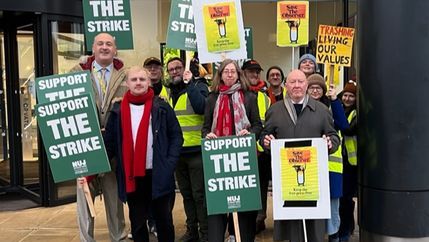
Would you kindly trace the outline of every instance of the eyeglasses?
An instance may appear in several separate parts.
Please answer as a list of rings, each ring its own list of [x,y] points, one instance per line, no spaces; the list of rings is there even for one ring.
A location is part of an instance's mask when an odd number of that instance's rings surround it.
[[[311,93],[313,91],[322,92],[323,89],[321,87],[317,86],[311,86],[313,87],[309,87],[308,89]]]
[[[227,74],[232,74],[233,75],[237,73],[237,71],[233,69],[229,70],[225,69],[221,72],[224,74],[229,75]]]
[[[269,77],[281,77],[281,74],[279,73],[273,73],[269,74]]]
[[[182,70],[184,68],[181,66],[175,66],[177,67],[170,68],[169,67],[168,72],[171,73],[175,71],[178,72]]]

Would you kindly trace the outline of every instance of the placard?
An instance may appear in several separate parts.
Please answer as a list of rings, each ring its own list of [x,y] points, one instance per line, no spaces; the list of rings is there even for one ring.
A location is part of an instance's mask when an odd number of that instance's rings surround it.
[[[245,136],[231,136],[214,139],[202,139],[202,146],[203,163],[207,206],[208,215],[257,210],[261,209],[261,203],[259,183],[258,162],[257,163],[255,136],[252,134]]]
[[[330,218],[330,197],[328,167],[328,151],[326,141],[322,138],[313,138],[311,139],[276,139],[271,141],[272,174],[273,198],[273,216],[275,220],[317,219],[325,219]]]

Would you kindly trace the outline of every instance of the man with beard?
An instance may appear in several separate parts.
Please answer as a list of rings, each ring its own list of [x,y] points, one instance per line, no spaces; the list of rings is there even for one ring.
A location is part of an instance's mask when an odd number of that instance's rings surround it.
[[[205,192],[201,151],[201,130],[204,118],[205,100],[208,95],[208,86],[204,78],[195,79],[190,70],[184,71],[184,61],[177,57],[169,60],[167,64],[167,70],[170,77],[170,96],[169,101],[173,108],[179,121],[183,134],[184,142],[180,158],[177,165],[176,172],[176,176],[180,191],[183,197],[184,206],[186,217],[186,223],[187,229],[184,235],[180,238],[180,242],[207,241],[207,234],[208,230],[207,219],[207,212],[205,198]]]

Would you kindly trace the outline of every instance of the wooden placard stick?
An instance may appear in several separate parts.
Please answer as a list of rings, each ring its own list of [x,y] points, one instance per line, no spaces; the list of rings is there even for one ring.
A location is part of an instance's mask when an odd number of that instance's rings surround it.
[[[241,238],[239,224],[238,214],[237,212],[233,212],[233,217],[235,233],[236,242],[241,242]]]

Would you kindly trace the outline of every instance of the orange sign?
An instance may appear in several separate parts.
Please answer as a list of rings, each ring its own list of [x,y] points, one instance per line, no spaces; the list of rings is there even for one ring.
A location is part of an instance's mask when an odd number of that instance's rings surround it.
[[[282,20],[293,19],[302,19],[306,18],[306,4],[292,4],[286,3],[284,4],[280,3],[280,10],[281,18]]]
[[[209,12],[211,20],[212,19],[221,18],[230,16],[230,10],[229,5],[226,5],[222,6],[217,6],[209,7]]]
[[[300,163],[309,163],[311,160],[311,150],[309,149],[301,149],[303,148],[298,149],[288,148],[286,153],[288,162],[291,164]]]

